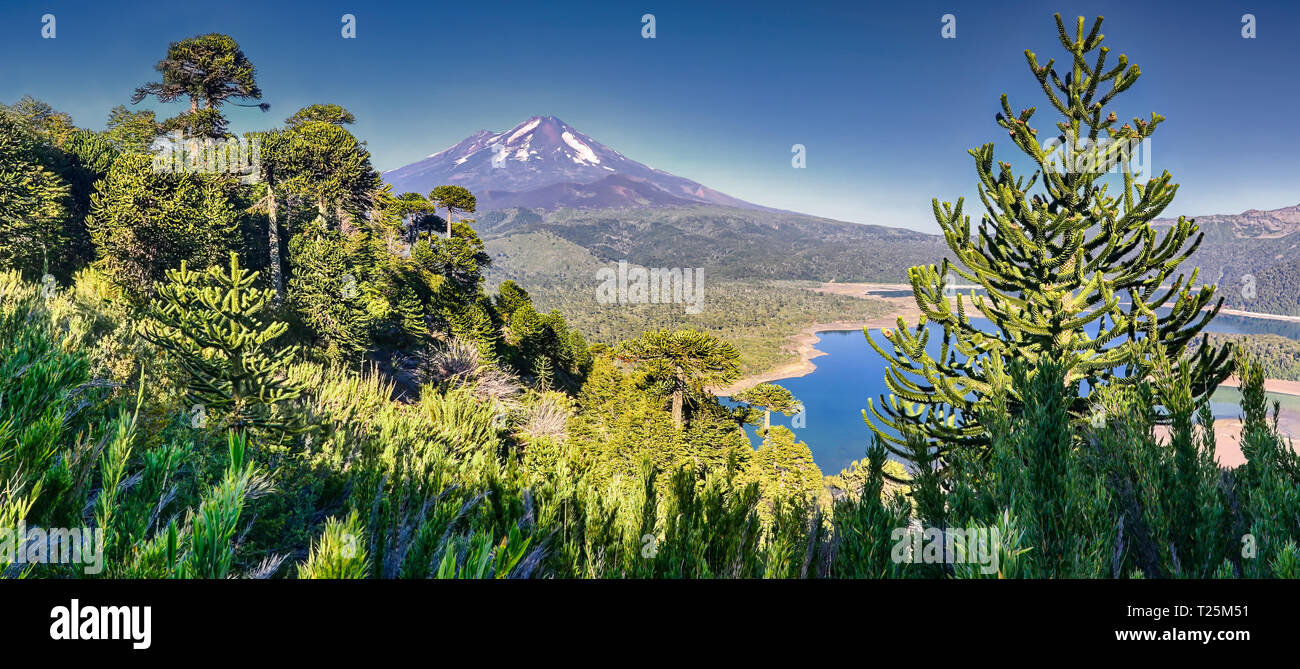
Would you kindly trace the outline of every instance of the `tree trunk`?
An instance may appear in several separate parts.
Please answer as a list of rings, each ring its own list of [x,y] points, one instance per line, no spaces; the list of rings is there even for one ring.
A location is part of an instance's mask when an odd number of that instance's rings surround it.
[[[682,430],[684,426],[683,417],[683,409],[685,385],[685,381],[679,372],[675,385],[672,400],[672,411],[674,424],[678,430]]]
[[[770,419],[771,413],[770,409],[765,408],[764,427],[764,435],[765,439],[770,430]]]
[[[339,225],[340,230],[349,235],[353,232],[352,219],[351,215],[347,213],[340,203],[339,205],[336,205],[335,212]]]
[[[271,274],[271,280],[274,292],[274,304],[280,304],[283,298],[282,272],[279,242],[279,235],[277,215],[278,209],[276,196],[271,181],[267,179],[268,213],[269,220],[268,229],[268,245]]]
[[[448,216],[446,222],[446,239],[450,240],[452,236],[452,208],[448,207]]]

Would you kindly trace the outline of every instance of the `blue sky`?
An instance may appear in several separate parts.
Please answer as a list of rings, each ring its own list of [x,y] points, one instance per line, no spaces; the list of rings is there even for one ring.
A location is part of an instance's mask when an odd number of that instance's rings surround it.
[[[1039,126],[1051,127],[1050,111],[1024,63],[1023,49],[1062,59],[1051,14],[1105,16],[1104,43],[1142,67],[1143,79],[1117,101],[1121,118],[1160,112],[1168,119],[1152,140],[1153,165],[1170,171],[1182,188],[1169,213],[1193,215],[1276,208],[1300,203],[1300,38],[1300,2],[1012,2],[997,4],[958,1],[885,4],[853,2],[499,2],[131,2],[118,9],[80,1],[7,0],[0,9],[0,101],[11,103],[26,93],[44,99],[85,127],[101,129],[111,106],[127,103],[133,88],[156,77],[152,67],[173,40],[211,31],[232,34],[255,64],[270,113],[235,108],[227,112],[236,131],[277,125],[300,106],[316,102],[341,103],[359,117],[352,131],[368,142],[377,168],[391,170],[451,145],[478,129],[503,130],[533,115],[554,115],[629,157],[756,203],[845,220],[937,231],[929,212],[930,199],[974,198],[974,174],[968,149],[993,140],[1003,160],[1017,155],[993,119],[1004,91],[1015,109],[1037,105]],[[340,17],[349,12],[357,17],[357,39],[342,39]],[[56,15],[57,38],[41,39],[41,15]],[[941,16],[956,15],[957,39],[941,38]],[[807,169],[790,167],[793,144],[807,147]],[[656,39],[642,39],[641,15],[655,14]],[[1242,15],[1256,16],[1257,38],[1242,39]]]

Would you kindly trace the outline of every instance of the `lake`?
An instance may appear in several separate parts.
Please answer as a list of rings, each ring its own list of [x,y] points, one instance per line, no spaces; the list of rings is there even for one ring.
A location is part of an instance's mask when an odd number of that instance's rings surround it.
[[[818,466],[825,475],[837,474],[853,461],[864,457],[873,433],[861,418],[869,397],[878,403],[880,396],[889,394],[883,380],[887,364],[866,342],[861,330],[819,332],[820,341],[814,347],[826,354],[812,359],[817,369],[808,375],[773,381],[789,390],[804,404],[805,413],[795,418],[773,413],[772,422],[791,428],[799,440],[807,443]],[[1296,324],[1260,319],[1220,316],[1206,329],[1211,332],[1257,334],[1262,333],[1286,334]],[[1240,392],[1233,388],[1221,388],[1211,399],[1211,406],[1217,418],[1235,418],[1240,416]],[[1300,407],[1300,397],[1269,394],[1288,407]],[[942,329],[932,323],[930,341],[936,353]],[[985,331],[992,331],[992,324],[984,318],[971,318],[972,324]],[[746,428],[752,443],[759,444],[754,426]],[[871,333],[879,344],[886,342],[877,329]],[[792,426],[796,420],[802,421],[802,426]]]

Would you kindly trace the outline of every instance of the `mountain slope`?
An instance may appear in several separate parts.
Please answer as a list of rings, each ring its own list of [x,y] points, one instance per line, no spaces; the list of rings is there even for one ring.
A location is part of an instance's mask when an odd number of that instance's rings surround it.
[[[1208,215],[1193,217],[1198,225],[1207,232],[1207,236],[1216,239],[1240,238],[1245,239],[1274,239],[1288,236],[1300,231],[1300,205],[1273,210],[1261,211],[1254,208],[1235,215]],[[1152,221],[1157,225],[1170,225],[1177,220],[1165,218]],[[1214,235],[1208,234],[1213,229]]]
[[[640,164],[551,116],[537,116],[499,134],[482,129],[453,146],[410,165],[383,174],[396,192],[428,192],[441,183],[465,186],[479,198],[475,227],[494,256],[493,277],[526,277],[530,283],[589,281],[600,266],[624,260],[647,267],[700,268],[711,279],[783,279],[855,281],[903,281],[910,266],[938,262],[946,249],[942,237],[903,229],[841,222],[762,207],[726,195],[698,183]]]
[[[1202,245],[1183,267],[1200,267],[1199,283],[1218,283],[1226,306],[1242,310],[1289,315],[1300,315],[1300,205],[1266,211],[1252,209],[1235,215],[1212,215],[1192,217],[1205,235]],[[1152,223],[1158,226],[1169,226],[1177,219],[1158,219]]]
[[[489,202],[492,209],[523,207],[550,209],[589,203],[602,208],[678,206],[696,204],[690,200],[673,196],[645,180],[620,174],[612,174],[587,185],[569,182],[560,183],[521,193],[506,191],[484,190],[480,199]]]
[[[791,279],[825,281],[905,281],[909,266],[939,262],[947,248],[942,237],[904,229],[846,223],[797,214],[700,205],[612,210],[561,209],[549,212],[527,209],[498,210],[479,216],[475,225],[494,257],[493,274],[529,278],[533,283],[551,278],[573,280],[559,271],[550,246],[533,252],[530,244],[517,242],[519,238],[543,232],[581,254],[587,267],[591,258],[606,266],[621,260],[648,267],[702,268],[706,277],[720,279]],[[570,271],[579,265],[563,263]]]
[[[561,207],[603,208],[627,206],[658,206],[691,203],[715,204],[750,209],[767,209],[723,194],[693,181],[638,163],[584,134],[554,116],[535,116],[500,134],[481,129],[455,145],[415,163],[382,174],[386,182],[392,185],[395,193],[410,192],[426,193],[439,184],[462,185],[477,194],[481,211],[510,207],[554,208]],[[581,188],[587,185],[600,183],[600,188]],[[615,176],[623,180],[605,181]]]

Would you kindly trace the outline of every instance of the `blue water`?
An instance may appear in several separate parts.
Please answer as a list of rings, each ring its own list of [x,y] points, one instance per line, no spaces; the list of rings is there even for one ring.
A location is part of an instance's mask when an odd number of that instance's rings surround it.
[[[823,474],[837,474],[855,460],[864,458],[872,433],[861,417],[869,397],[879,405],[881,395],[889,396],[883,379],[888,364],[867,343],[861,330],[820,332],[816,349],[827,354],[813,359],[816,370],[805,376],[774,381],[789,390],[804,404],[805,412],[802,416],[788,417],[775,412],[772,423],[789,427],[799,440],[806,443]],[[1279,333],[1278,323],[1259,319],[1218,317],[1206,331],[1226,333]],[[1218,418],[1240,416],[1239,393],[1224,388],[1212,400],[1211,407]],[[936,355],[943,329],[931,323],[930,343]],[[984,318],[971,318],[972,324],[984,331],[993,331],[992,324]],[[881,347],[888,345],[877,329],[870,332]],[[753,426],[747,428],[752,443],[759,444]]]
[[[853,461],[864,457],[872,435],[861,414],[869,397],[875,397],[885,389],[883,380],[887,363],[867,343],[861,330],[831,331],[817,333],[821,340],[814,346],[827,354],[813,359],[817,369],[805,376],[774,381],[792,392],[805,405],[802,416],[789,417],[774,412],[771,422],[791,428],[797,439],[807,443],[819,468],[826,475],[837,474]],[[748,427],[751,442],[758,444],[753,427]],[[797,419],[801,419],[803,426],[791,425]]]

